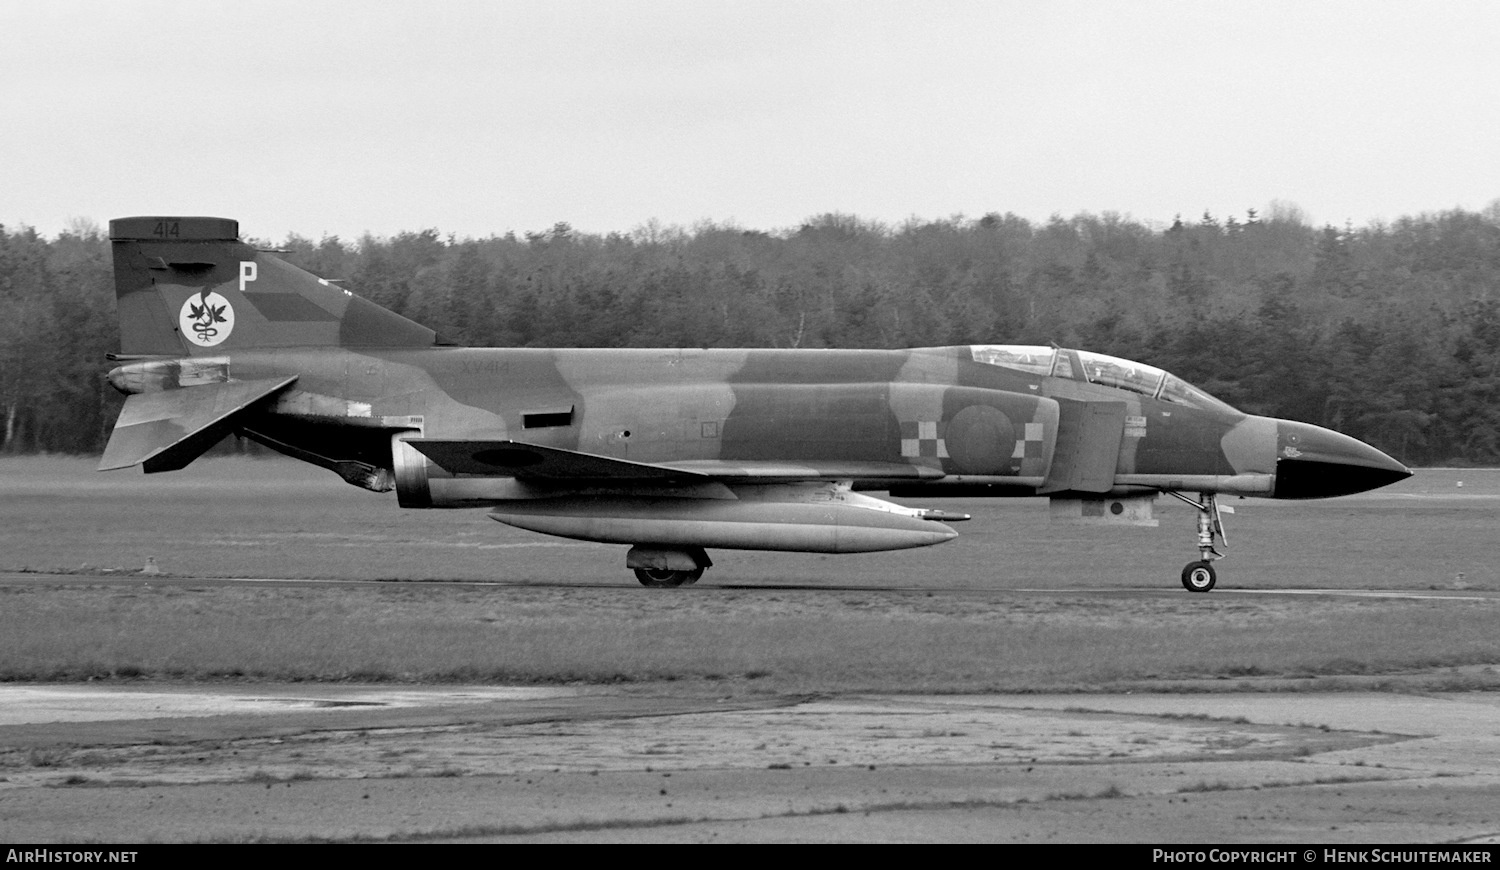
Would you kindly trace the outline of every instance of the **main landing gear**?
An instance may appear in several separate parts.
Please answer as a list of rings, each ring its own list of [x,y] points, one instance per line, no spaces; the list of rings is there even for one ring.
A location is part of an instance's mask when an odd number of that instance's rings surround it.
[[[633,570],[639,582],[644,586],[652,588],[665,588],[691,585],[701,578],[705,569],[680,570],[649,568],[638,568]]]
[[[627,568],[633,569],[638,582],[649,588],[669,588],[691,585],[697,582],[712,563],[702,547],[683,547],[636,545],[627,554]]]
[[[1190,592],[1208,592],[1216,586],[1217,574],[1211,562],[1224,558],[1215,546],[1228,547],[1220,513],[1233,513],[1233,507],[1219,507],[1216,494],[1201,493],[1202,502],[1176,491],[1166,490],[1167,494],[1193,507],[1198,511],[1197,524],[1197,543],[1201,559],[1185,565],[1181,573],[1181,584]]]

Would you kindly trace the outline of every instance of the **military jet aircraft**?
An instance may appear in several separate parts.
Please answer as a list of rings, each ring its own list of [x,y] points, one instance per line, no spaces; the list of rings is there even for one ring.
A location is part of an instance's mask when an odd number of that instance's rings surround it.
[[[1212,590],[1224,540],[1220,495],[1316,499],[1366,491],[1410,476],[1405,466],[1357,439],[1309,424],[1245,414],[1160,368],[1086,351],[1043,346],[981,345],[892,350],[470,348],[446,345],[431,330],[240,241],[237,221],[207,217],[130,217],[110,221],[122,343],[108,380],[128,397],[100,462],[100,470],[142,465],[147,473],[181,469],[231,431],[336,474],[351,484],[378,492],[394,491],[402,508],[486,508],[500,523],[567,538],[630,545],[625,564],[646,587],[694,584],[711,564],[708,548],[834,553],[883,551],[940,544],[957,536],[948,524],[968,516],[909,507],[865,493],[884,490],[894,497],[1048,496],[1055,520],[1153,525],[1152,503],[1163,492],[1196,508],[1198,557],[1181,571],[1181,582],[1193,592]]]

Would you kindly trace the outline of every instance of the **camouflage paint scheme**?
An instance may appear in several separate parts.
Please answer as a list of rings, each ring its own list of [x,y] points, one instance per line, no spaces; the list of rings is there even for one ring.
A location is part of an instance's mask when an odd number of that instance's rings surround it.
[[[147,473],[181,468],[229,432],[239,433],[375,491],[394,490],[405,507],[488,507],[499,521],[558,535],[634,545],[626,562],[648,586],[694,582],[709,563],[704,547],[852,552],[937,544],[956,534],[940,520],[966,519],[862,495],[872,489],[911,497],[957,495],[1050,496],[1057,516],[1081,521],[1150,523],[1150,501],[1163,491],[1199,506],[1201,566],[1219,557],[1218,494],[1310,499],[1363,491],[1405,478],[1407,468],[1357,440],[1312,425],[1244,414],[1152,367],[1073,350],[991,345],[894,350],[591,349],[468,348],[445,345],[432,331],[238,241],[238,223],[220,218],[142,217],[111,221],[122,343],[110,381],[129,397],[99,467],[144,466]]]

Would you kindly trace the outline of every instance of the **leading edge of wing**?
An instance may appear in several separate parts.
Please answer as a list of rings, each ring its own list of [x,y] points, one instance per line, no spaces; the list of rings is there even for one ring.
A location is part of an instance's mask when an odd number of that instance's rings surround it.
[[[907,480],[936,479],[945,476],[941,470],[897,462],[833,461],[692,460],[661,463],[645,463],[512,440],[453,440],[412,438],[405,441],[449,473],[510,476],[519,478],[557,480],[754,481],[863,480]]]
[[[454,440],[410,438],[404,441],[450,473],[565,480],[570,479],[638,479],[643,480],[686,479],[702,477],[691,472],[677,471],[659,466],[512,440]]]

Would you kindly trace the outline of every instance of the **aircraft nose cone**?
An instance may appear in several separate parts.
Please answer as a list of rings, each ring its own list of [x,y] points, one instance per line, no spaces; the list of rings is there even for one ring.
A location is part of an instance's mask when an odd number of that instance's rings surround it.
[[[1276,476],[1274,498],[1303,499],[1332,497],[1367,491],[1397,482],[1411,476],[1411,470],[1379,450],[1357,439],[1311,424],[1282,420],[1278,424]]]

